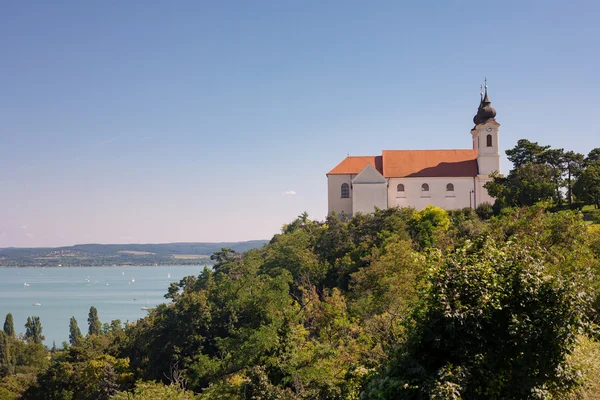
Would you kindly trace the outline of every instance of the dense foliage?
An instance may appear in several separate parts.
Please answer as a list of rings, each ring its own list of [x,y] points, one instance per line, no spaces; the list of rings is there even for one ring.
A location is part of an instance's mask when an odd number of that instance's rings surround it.
[[[592,149],[587,156],[562,149],[556,149],[523,139],[520,139],[515,147],[506,151],[507,158],[513,163],[513,168],[506,177],[496,172],[491,175],[493,180],[485,185],[490,195],[496,198],[499,207],[530,206],[540,201],[550,200],[560,205],[565,199],[570,206],[576,202],[580,208],[584,205],[594,205],[600,209],[600,148]]]
[[[306,213],[285,227],[265,247],[240,254],[226,248],[212,256],[215,266],[171,285],[166,296],[170,303],[157,306],[146,318],[124,327],[118,320],[101,325],[94,307],[90,308],[88,335],[83,336],[74,317],[70,322],[70,343],[63,343],[64,349],[48,352],[40,343],[41,325],[38,317],[29,318],[25,341],[3,333],[0,339],[0,398],[49,399],[362,399],[518,399],[595,398],[600,390],[588,376],[600,367],[596,359],[585,356],[583,348],[598,352],[596,337],[600,243],[600,230],[588,228],[580,213],[573,211],[550,212],[542,206],[507,209],[495,217],[489,204],[475,210],[467,209],[448,212],[438,208],[380,210],[368,215],[357,214],[346,221],[332,215],[322,222],[310,221]]]

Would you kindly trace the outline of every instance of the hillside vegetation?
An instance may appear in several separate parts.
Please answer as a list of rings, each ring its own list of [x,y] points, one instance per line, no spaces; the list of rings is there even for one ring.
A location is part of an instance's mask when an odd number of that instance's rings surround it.
[[[11,353],[0,357],[4,377],[0,382],[0,398],[47,399],[453,399],[537,399],[600,398],[597,376],[600,367],[596,325],[599,316],[600,230],[589,228],[579,211],[549,212],[541,206],[507,209],[493,217],[489,207],[448,212],[433,206],[419,212],[409,208],[380,210],[368,215],[358,214],[345,221],[333,215],[323,222],[311,221],[305,214],[286,226],[263,247],[240,254],[226,248],[214,254],[215,267],[171,285],[165,297],[170,302],[153,309],[146,318],[124,327],[118,320],[100,327],[95,310],[90,310],[90,329],[84,337],[72,318],[71,341],[61,350],[52,350],[50,360],[40,356],[41,321],[32,322],[28,335],[20,340],[8,334],[0,342]]]

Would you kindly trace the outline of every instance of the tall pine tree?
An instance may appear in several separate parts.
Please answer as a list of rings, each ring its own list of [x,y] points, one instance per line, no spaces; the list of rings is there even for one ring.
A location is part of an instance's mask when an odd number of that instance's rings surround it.
[[[4,332],[0,330],[0,378],[12,374],[14,368],[13,361],[10,350],[11,350],[10,337]]]
[[[14,326],[13,317],[11,313],[8,313],[5,320],[3,329],[6,334],[10,337],[15,337],[15,333]]]
[[[77,322],[76,318],[74,316],[70,318],[69,329],[69,341],[71,345],[75,344],[82,338],[82,334]]]
[[[93,306],[90,309],[88,317],[88,322],[89,326],[88,333],[90,335],[99,335],[101,332],[101,324],[98,315],[97,309]]]

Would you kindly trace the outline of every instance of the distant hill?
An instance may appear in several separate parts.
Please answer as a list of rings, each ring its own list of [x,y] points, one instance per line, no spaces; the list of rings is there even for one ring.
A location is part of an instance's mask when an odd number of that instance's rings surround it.
[[[0,248],[0,267],[39,266],[83,266],[116,265],[193,265],[210,263],[210,255],[224,248],[230,248],[237,252],[244,252],[248,250],[261,247],[266,244],[268,240],[255,240],[243,242],[214,242],[151,244],[88,244],[51,248]]]

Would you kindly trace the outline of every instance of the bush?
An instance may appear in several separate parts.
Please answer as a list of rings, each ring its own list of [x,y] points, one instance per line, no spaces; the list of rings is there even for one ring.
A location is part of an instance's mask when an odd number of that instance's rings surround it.
[[[582,211],[584,220],[589,221],[590,221],[595,224],[600,224],[600,209],[592,209],[590,210],[586,210]]]
[[[478,205],[475,211],[479,218],[483,220],[487,220],[489,219],[495,214],[493,206],[489,203],[485,202]]]
[[[464,399],[487,398],[501,399],[560,398],[577,386],[578,380],[577,372],[567,357],[574,349],[578,333],[589,324],[586,318],[590,304],[589,296],[579,282],[554,276],[543,264],[542,260],[531,256],[537,252],[517,242],[497,244],[490,240],[468,243],[447,258],[437,267],[439,256],[431,255],[429,262],[432,266],[428,292],[421,307],[414,315],[416,323],[407,342],[400,346],[394,358],[384,370],[369,383],[363,399],[406,399],[447,398]]]

